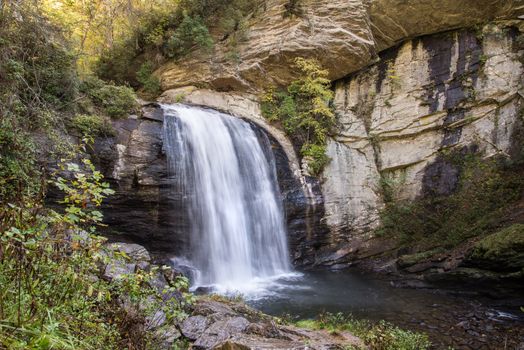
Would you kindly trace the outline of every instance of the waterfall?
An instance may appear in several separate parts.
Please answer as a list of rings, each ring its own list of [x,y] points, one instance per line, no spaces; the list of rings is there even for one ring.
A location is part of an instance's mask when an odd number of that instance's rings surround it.
[[[257,133],[249,122],[209,109],[176,104],[163,106],[165,118],[164,127],[164,141],[170,175],[176,182],[174,186],[178,192],[189,221],[190,233],[186,259],[198,271],[193,282],[194,286],[210,286],[229,291],[243,291],[258,280],[270,278],[284,274],[291,270],[288,255],[287,240],[281,199],[277,181],[275,161],[268,138],[264,133]]]

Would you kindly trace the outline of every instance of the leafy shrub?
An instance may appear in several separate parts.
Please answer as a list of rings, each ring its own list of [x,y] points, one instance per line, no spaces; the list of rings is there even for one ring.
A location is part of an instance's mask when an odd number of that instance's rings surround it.
[[[93,138],[98,136],[107,137],[115,135],[115,131],[109,121],[103,117],[96,115],[76,115],[72,120],[72,127],[78,131],[84,137]]]
[[[113,344],[116,348],[115,329],[110,323],[99,322],[103,317],[102,309],[110,304],[106,296],[109,291],[103,281],[92,278],[96,268],[97,251],[102,238],[81,234],[85,228],[92,232],[92,228],[102,220],[96,208],[105,196],[112,193],[101,181],[101,175],[93,170],[90,163],[86,161],[89,171],[75,172],[74,180],[56,179],[67,192],[64,202],[68,205],[64,214],[43,208],[40,202],[27,200],[22,206],[12,205],[1,209],[0,238],[1,243],[0,282],[3,287],[0,292],[0,347],[12,349],[43,349],[56,348],[67,349],[104,348]]]
[[[310,173],[315,174],[320,174],[326,165],[330,162],[330,158],[326,154],[326,145],[309,144],[305,144],[301,149],[301,153],[304,158],[308,159],[307,163],[310,170]]]
[[[345,315],[341,313],[331,314],[333,313],[323,313],[315,320],[304,320],[297,322],[297,326],[305,328],[316,329],[324,329],[333,332],[347,331],[362,339],[369,348],[376,350],[420,350],[429,349],[431,345],[426,335],[401,329],[391,324],[384,321],[375,324],[365,320],[357,320],[351,315]]]
[[[4,206],[8,203],[14,202],[22,199],[23,197],[36,195],[39,191],[40,185],[40,172],[36,165],[36,156],[34,150],[34,144],[28,134],[20,128],[12,118],[5,116],[0,119],[0,205]]]
[[[328,71],[322,69],[317,61],[311,59],[297,58],[294,67],[300,71],[301,76],[290,84],[285,91],[276,91],[272,88],[262,96],[261,106],[263,115],[271,122],[279,122],[293,141],[299,148],[303,157],[311,158],[310,167],[314,175],[319,175],[325,165],[329,162],[329,158],[325,155],[325,149],[328,133],[335,123],[335,115],[331,106],[333,93],[330,89],[330,82],[328,78]]]
[[[213,41],[207,28],[199,17],[191,17],[185,14],[183,20],[174,32],[169,38],[166,43],[166,52],[168,57],[173,58],[178,58],[187,54],[190,50],[192,48],[196,46],[201,48],[208,49],[212,47]]]
[[[139,67],[139,63],[135,63],[135,59],[140,53],[131,42],[125,42],[127,43],[117,44],[110,49],[104,49],[94,64],[93,70],[96,76],[106,81],[112,81],[120,85],[129,84],[134,87],[138,87],[139,83],[137,82],[135,72]]]
[[[41,186],[41,171],[37,160],[35,143],[30,134],[37,129],[42,135],[47,136],[51,129],[60,129],[61,121],[56,110],[67,111],[76,96],[77,80],[74,68],[74,60],[68,50],[64,39],[58,30],[52,26],[35,9],[32,4],[25,2],[11,2],[0,5],[0,206],[22,202],[26,196],[30,197],[38,194]]]
[[[0,8],[0,78],[0,166],[0,204],[23,202],[25,197],[31,198],[39,193],[44,172],[40,169],[43,164],[39,164],[38,159],[45,159],[51,152],[55,158],[71,150],[64,136],[66,123],[76,114],[82,103],[90,103],[94,109],[101,108],[105,114],[122,115],[124,110],[129,110],[131,105],[135,105],[134,96],[129,88],[108,87],[98,80],[88,92],[90,96],[79,96],[79,80],[75,70],[75,58],[71,53],[60,28],[51,25],[48,21],[30,1],[4,3]],[[40,134],[38,138],[33,137],[36,130]],[[104,128],[99,130],[105,133],[110,129]]]
[[[104,198],[114,193],[88,160],[83,160],[82,164],[70,163],[61,164],[60,168],[67,176],[56,176],[53,182],[65,195],[61,202],[65,207],[62,213],[44,207],[41,200],[26,200],[21,206],[11,205],[0,208],[0,305],[0,349],[90,349],[155,348],[155,340],[145,326],[145,319],[162,310],[171,324],[186,317],[185,308],[193,302],[193,296],[187,292],[188,280],[179,276],[171,286],[161,291],[156,289],[152,280],[157,272],[155,268],[126,275],[109,282],[100,277],[100,267],[108,263],[109,253],[102,250],[104,239],[96,234],[96,227],[102,222],[102,213],[98,210]]]
[[[260,0],[218,0],[214,1],[202,0],[181,0],[169,12],[163,7],[151,10],[151,12],[142,14],[139,19],[139,24],[133,32],[109,49],[103,50],[94,68],[95,74],[106,81],[114,81],[120,84],[127,83],[134,87],[140,85],[134,74],[146,60],[153,60],[156,64],[170,58],[179,59],[198,49],[203,49],[204,53],[213,46],[214,39],[222,41],[228,40],[228,46],[235,47],[238,42],[245,39],[246,21],[249,16],[255,14],[265,3]]]
[[[135,93],[130,87],[122,86],[118,86],[106,83],[97,78],[91,77],[82,82],[80,86],[80,91],[88,96],[96,105],[101,107],[103,111],[110,117],[115,118],[121,118],[137,110],[137,103]]]
[[[148,61],[143,64],[140,68],[137,73],[137,81],[141,84],[144,91],[148,97],[155,97],[159,94],[161,90],[160,83],[159,79],[153,75],[154,67],[152,63]]]
[[[28,3],[21,2],[16,5],[6,4],[0,8],[0,76],[4,77],[0,82],[1,99],[0,109],[4,110],[16,104],[19,112],[24,113],[38,126],[38,111],[51,105],[59,106],[70,103],[74,99],[76,92],[76,81],[75,60],[65,44],[65,40],[57,29],[50,25],[44,17]],[[9,90],[14,96],[5,95]]]

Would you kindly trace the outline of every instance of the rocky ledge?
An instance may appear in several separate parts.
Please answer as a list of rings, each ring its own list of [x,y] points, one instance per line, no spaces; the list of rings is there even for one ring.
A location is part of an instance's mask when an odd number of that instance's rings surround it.
[[[291,1],[287,0],[255,0],[258,9],[246,20],[247,24],[242,33],[243,39],[236,43],[226,39],[218,39],[213,51],[209,53],[199,51],[183,59],[165,64],[157,72],[164,90],[190,85],[206,86],[219,91],[258,91],[267,84],[286,84],[295,78],[297,73],[292,66],[293,59],[297,56],[318,58],[324,67],[329,70],[331,79],[336,80],[365,67],[379,59],[378,53],[397,44],[405,39],[452,29],[469,27],[495,19],[513,18],[523,14],[523,0],[314,0]],[[290,7],[295,6],[295,15],[286,14]]]
[[[242,303],[224,300],[211,296],[199,300],[193,309],[192,315],[182,322],[180,326],[182,335],[193,342],[192,349],[214,349],[229,350],[236,349],[240,350],[251,349],[345,349],[351,346],[361,348],[365,345],[360,339],[347,332],[343,332],[334,334],[324,330],[320,331],[307,330],[287,325],[282,325],[274,318],[261,313],[249,307]]]

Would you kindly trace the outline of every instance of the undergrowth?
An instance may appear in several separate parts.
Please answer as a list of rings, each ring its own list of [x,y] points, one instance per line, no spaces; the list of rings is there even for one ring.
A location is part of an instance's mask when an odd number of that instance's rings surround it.
[[[50,24],[47,18],[43,16],[33,4],[26,1],[5,3],[0,9],[0,88],[0,201],[2,205],[18,203],[21,198],[36,196],[40,192],[45,172],[41,159],[57,159],[72,152],[71,140],[68,136],[68,128],[71,127],[81,132],[92,131],[99,135],[110,135],[109,118],[114,117],[118,118],[134,111],[136,107],[136,96],[130,88],[106,83],[96,78],[89,78],[83,81],[79,79],[76,70],[75,59],[60,29]]]
[[[4,2],[0,7],[0,126],[0,349],[155,349],[157,340],[145,325],[145,320],[160,309],[164,312],[169,322],[185,317],[185,306],[193,300],[187,292],[187,280],[178,279],[163,292],[155,289],[151,280],[155,271],[141,271],[110,282],[101,277],[103,268],[108,262],[108,254],[103,247],[105,239],[97,235],[96,229],[102,222],[101,201],[113,193],[90,161],[84,157],[87,145],[77,141],[110,134],[109,117],[122,117],[136,106],[134,94],[131,89],[108,84],[96,79],[81,82],[75,71],[75,60],[59,28],[52,26],[31,1]],[[51,208],[45,200],[48,186],[56,186],[62,193],[61,210]],[[81,136],[74,139],[67,129],[74,129]],[[57,173],[49,174],[50,168],[57,168]]]
[[[345,315],[341,313],[331,314],[333,313],[324,313],[314,320],[302,320],[295,323],[299,327],[313,329],[319,329],[326,330],[335,334],[338,332],[347,331],[362,339],[366,346],[374,350],[420,350],[429,349],[431,345],[426,335],[401,329],[391,324],[384,321],[374,323],[364,320],[357,320],[351,315]]]
[[[156,271],[139,271],[130,275],[124,275],[110,282],[101,277],[103,266],[109,263],[109,256],[103,249],[104,238],[96,234],[96,227],[101,224],[103,216],[98,209],[104,198],[114,193],[88,159],[84,159],[81,163],[61,163],[60,170],[50,182],[65,194],[61,202],[65,208],[61,212],[47,208],[42,201],[43,196],[25,199],[21,205],[9,204],[0,210],[0,314],[0,348],[13,349],[122,349],[155,348],[156,339],[147,331],[145,319],[160,310],[164,311],[169,321],[178,321],[185,316],[184,309],[193,297],[182,292],[182,299],[174,294],[188,289],[187,280],[178,279],[174,285],[162,291],[158,291],[151,282]]]
[[[505,159],[497,158],[485,159],[479,154],[467,154],[457,151],[443,154],[443,160],[448,164],[458,169],[459,179],[456,190],[449,195],[439,195],[435,193],[428,193],[425,197],[411,201],[389,201],[382,213],[382,227],[377,231],[378,235],[388,237],[397,237],[403,245],[414,245],[426,249],[437,247],[453,247],[473,237],[481,236],[495,231],[502,224],[509,211],[516,201],[520,200],[524,189],[523,164]]]
[[[120,42],[102,52],[94,69],[97,75],[106,81],[114,81],[120,84],[130,84],[134,87],[143,89],[147,94],[156,89],[154,78],[146,77],[141,69],[152,71],[168,60],[177,60],[185,57],[195,52],[202,56],[210,56],[215,42],[219,41],[225,44],[231,51],[228,56],[233,57],[239,42],[244,40],[245,36],[246,24],[250,17],[255,16],[263,6],[263,1],[235,0],[231,1],[221,0],[214,1],[198,0],[181,0],[168,10],[162,7],[143,14],[134,31]]]

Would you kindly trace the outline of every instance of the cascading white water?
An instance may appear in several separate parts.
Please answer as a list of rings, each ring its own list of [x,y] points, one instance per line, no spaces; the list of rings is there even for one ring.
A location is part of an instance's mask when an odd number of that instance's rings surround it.
[[[176,187],[182,194],[190,225],[190,246],[187,253],[187,261],[199,271],[193,284],[197,286],[213,286],[223,291],[248,291],[258,280],[270,278],[287,273],[291,270],[288,255],[286,232],[280,195],[276,177],[275,161],[266,134],[260,133],[259,138],[248,122],[213,110],[177,104],[163,106],[165,118],[164,127],[164,141],[171,174],[177,181]]]

